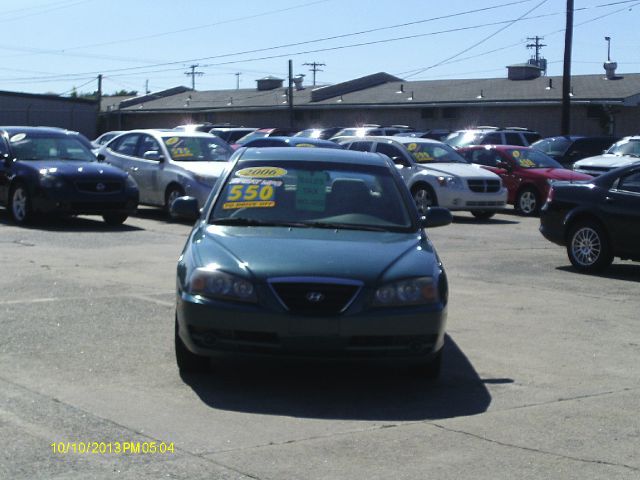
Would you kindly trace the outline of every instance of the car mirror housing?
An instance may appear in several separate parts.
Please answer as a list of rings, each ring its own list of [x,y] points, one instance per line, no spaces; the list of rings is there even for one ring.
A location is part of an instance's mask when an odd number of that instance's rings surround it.
[[[421,228],[432,228],[449,225],[452,221],[452,214],[448,209],[440,207],[429,207],[425,215],[420,217],[419,222]]]
[[[147,151],[143,154],[143,158],[146,160],[156,161],[160,162],[163,161],[164,157],[156,150],[150,150],[152,151]]]
[[[200,214],[200,210],[198,206],[198,202],[196,198],[188,196],[183,196],[175,199],[170,206],[170,210],[171,216],[177,218],[194,219],[198,218]]]
[[[499,168],[506,170],[508,172],[512,171],[512,169],[511,165],[507,162],[503,161],[499,161],[496,163],[496,167]]]

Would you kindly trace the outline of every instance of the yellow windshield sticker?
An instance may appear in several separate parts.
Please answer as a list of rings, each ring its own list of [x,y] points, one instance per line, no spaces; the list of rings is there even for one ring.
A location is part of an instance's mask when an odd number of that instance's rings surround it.
[[[516,150],[515,149],[512,153],[512,156],[517,159],[518,158],[520,157],[520,152]]]
[[[414,152],[413,155],[416,161],[420,163],[433,161],[435,159],[427,152]]]
[[[418,146],[416,143],[412,143],[408,144],[407,148],[409,152],[412,152],[416,150]]]
[[[17,142],[18,142],[26,138],[26,134],[24,133],[19,133],[14,135],[10,138],[10,142],[14,143]]]
[[[535,167],[535,162],[531,160],[526,158],[523,158],[519,160],[519,165],[524,168],[531,168]]]
[[[172,138],[168,138],[165,142],[166,145],[170,146],[175,144],[179,142],[181,138],[177,137],[170,137]]]
[[[194,156],[192,151],[187,147],[176,147],[171,149],[171,156],[175,159],[188,157],[192,157]]]
[[[277,167],[264,166],[266,167],[251,167],[239,170],[234,174],[239,177],[260,178],[274,178],[281,177],[287,174],[287,170]]]
[[[316,146],[312,144],[308,143],[300,143],[295,145],[297,147],[312,148],[316,148]]]
[[[249,183],[238,183],[231,184],[227,190],[226,202],[222,204],[223,209],[256,208],[270,208],[276,205],[274,198],[275,196],[275,190],[274,185],[267,183],[263,184]]]

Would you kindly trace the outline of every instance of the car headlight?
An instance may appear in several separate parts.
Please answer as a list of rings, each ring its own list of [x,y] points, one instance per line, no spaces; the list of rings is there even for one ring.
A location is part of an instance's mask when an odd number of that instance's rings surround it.
[[[64,187],[64,180],[59,176],[48,173],[44,173],[46,174],[41,173],[40,178],[40,185],[45,188],[54,188],[58,189]]]
[[[218,270],[205,267],[194,269],[187,284],[186,289],[190,294],[219,299],[255,303],[257,300],[255,289],[252,283],[244,279],[222,272]]]
[[[377,289],[374,295],[373,306],[396,306],[417,305],[434,303],[438,301],[438,295],[437,288],[432,277],[421,277],[394,282],[387,284]]]
[[[459,188],[461,187],[461,183],[459,178],[458,177],[448,176],[438,176],[437,179],[440,186],[444,187],[455,188]]]

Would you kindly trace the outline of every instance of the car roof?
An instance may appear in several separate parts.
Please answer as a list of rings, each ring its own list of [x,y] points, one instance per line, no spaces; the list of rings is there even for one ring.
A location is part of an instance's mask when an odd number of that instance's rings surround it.
[[[24,133],[33,135],[38,134],[56,135],[61,137],[68,136],[75,136],[82,135],[78,132],[56,127],[36,126],[0,126],[0,130],[6,131],[9,136],[19,133]]]
[[[433,139],[416,137],[396,136],[366,136],[364,137],[352,137],[358,141],[367,140],[371,141],[380,140],[386,140],[393,141],[399,143],[405,144],[416,143],[439,144],[443,144],[444,143]]]
[[[292,145],[302,144],[321,145],[337,145],[336,143],[328,140],[314,138],[304,137],[273,136],[269,137],[263,138],[257,138],[246,143],[252,143],[266,140],[271,141],[280,141],[285,142]]]
[[[306,149],[304,148],[296,149],[288,147],[264,147],[250,148],[242,147],[239,151],[239,162],[250,161],[255,161],[266,162],[280,160],[293,160],[317,162],[351,164],[376,166],[379,167],[390,167],[386,157],[379,154],[366,152],[343,150],[339,149],[311,148]]]
[[[154,134],[158,135],[162,137],[192,137],[219,138],[207,132],[193,131],[178,131],[174,130],[154,129],[135,129],[137,130],[132,130],[126,133],[141,133]]]

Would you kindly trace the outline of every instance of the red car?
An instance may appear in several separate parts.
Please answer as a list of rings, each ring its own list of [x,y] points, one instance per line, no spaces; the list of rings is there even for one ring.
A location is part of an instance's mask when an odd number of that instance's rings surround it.
[[[463,148],[457,151],[467,159],[467,160],[499,175],[508,191],[508,203],[513,204],[520,214],[528,216],[537,214],[548,195],[550,181],[560,180],[567,181],[591,180],[593,177],[566,169],[560,163],[538,150],[527,147],[503,145],[479,145]]]

